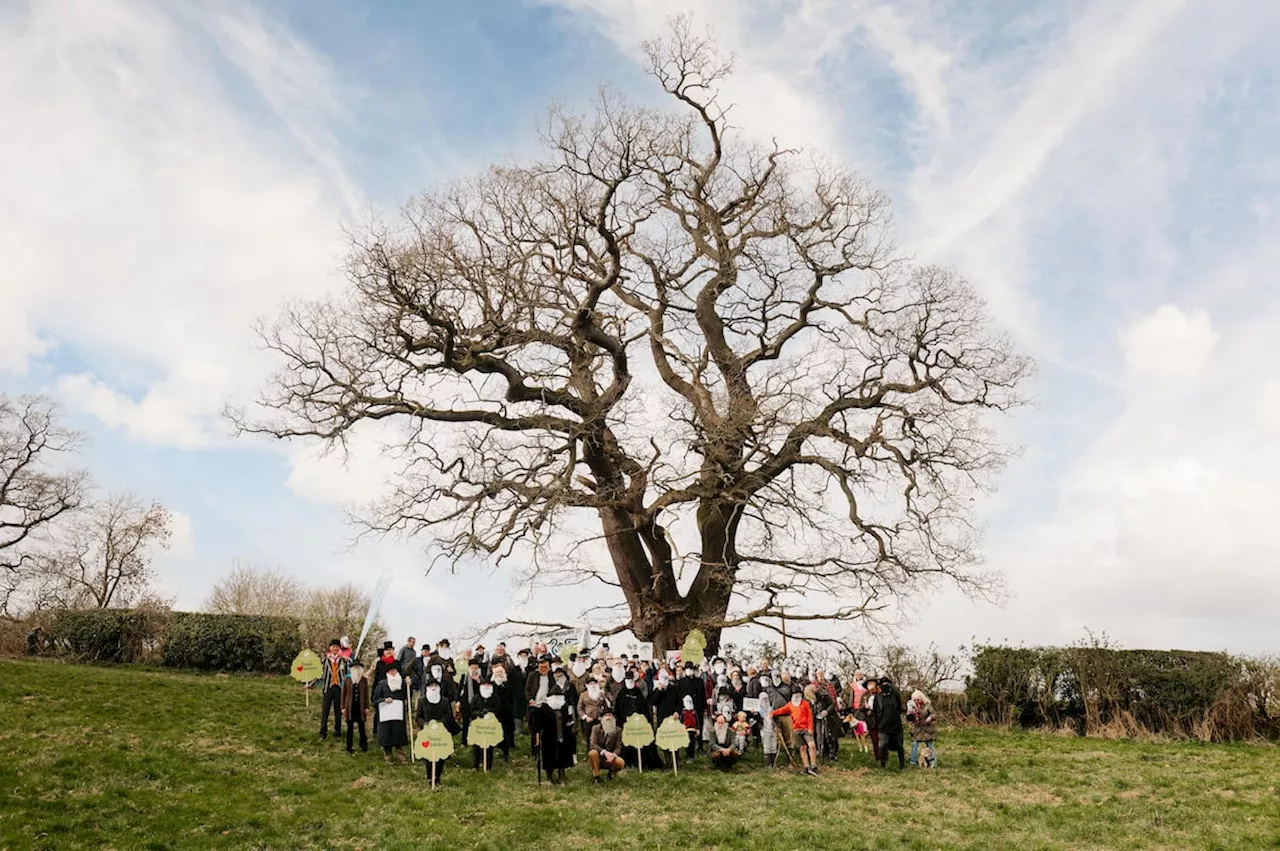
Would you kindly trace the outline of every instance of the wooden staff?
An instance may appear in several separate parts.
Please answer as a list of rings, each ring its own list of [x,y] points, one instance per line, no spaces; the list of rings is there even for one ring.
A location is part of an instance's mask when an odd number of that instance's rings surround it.
[[[416,764],[416,749],[414,746],[414,737],[412,716],[413,718],[412,689],[406,685],[407,702],[408,712],[406,719],[411,756],[411,764]]]

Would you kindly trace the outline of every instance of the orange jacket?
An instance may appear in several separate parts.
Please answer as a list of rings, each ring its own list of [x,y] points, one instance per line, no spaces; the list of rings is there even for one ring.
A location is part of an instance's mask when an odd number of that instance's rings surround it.
[[[778,717],[784,714],[791,714],[793,731],[805,731],[812,732],[814,728],[814,721],[812,707],[808,700],[802,699],[798,707],[794,705],[789,701],[786,705],[772,712],[773,717]]]

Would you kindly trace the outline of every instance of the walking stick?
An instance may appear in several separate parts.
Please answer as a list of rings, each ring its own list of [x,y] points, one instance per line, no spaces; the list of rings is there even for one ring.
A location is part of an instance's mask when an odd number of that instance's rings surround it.
[[[535,757],[537,768],[537,784],[540,786],[542,778],[542,762],[541,737],[541,733],[535,733]]]
[[[406,718],[406,722],[408,727],[408,736],[410,744],[411,764],[416,764],[416,749],[413,745],[414,738],[413,725],[413,712],[412,689],[406,688],[408,714]]]
[[[790,767],[794,768],[796,764],[786,740],[786,736],[782,735],[781,728],[778,728],[778,739],[788,757]]]

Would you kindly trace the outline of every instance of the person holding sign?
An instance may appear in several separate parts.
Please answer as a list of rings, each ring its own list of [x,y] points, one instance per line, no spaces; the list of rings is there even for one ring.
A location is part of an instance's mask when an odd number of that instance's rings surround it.
[[[444,695],[441,683],[433,679],[427,679],[423,693],[423,699],[418,703],[415,714],[416,726],[421,730],[426,731],[433,721],[444,727],[450,735],[460,733],[461,728],[454,716],[452,706]],[[439,785],[445,759],[433,760],[418,750],[419,757],[425,759],[428,778],[435,786]]]
[[[606,768],[608,780],[612,780],[624,767],[624,761],[619,755],[622,744],[622,734],[617,725],[616,718],[612,709],[607,708],[602,711],[599,724],[591,728],[589,744],[588,759],[592,772],[594,783],[598,785],[601,781],[601,770]]]
[[[407,687],[398,667],[390,667],[382,681],[378,682],[373,693],[373,701],[376,707],[378,723],[376,732],[378,744],[383,748],[385,762],[404,762],[403,748],[409,745],[406,707]]]
[[[476,683],[474,693],[469,689],[464,690],[460,704],[463,721],[462,727],[465,738],[469,732],[472,724],[487,715],[493,715],[496,720],[501,709],[501,702],[495,691],[494,684],[486,679]],[[478,771],[482,766],[486,772],[492,767],[493,754],[491,745],[483,748],[472,746],[472,767]],[[474,656],[470,663],[475,664]]]

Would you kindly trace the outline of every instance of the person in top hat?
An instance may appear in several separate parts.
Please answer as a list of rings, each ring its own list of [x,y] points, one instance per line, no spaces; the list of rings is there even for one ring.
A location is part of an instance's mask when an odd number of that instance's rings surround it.
[[[334,638],[329,642],[327,654],[322,663],[321,685],[322,693],[321,722],[319,736],[322,740],[327,738],[328,717],[332,711],[334,719],[334,739],[340,738],[342,717],[341,706],[342,687],[348,676],[348,662],[341,654],[341,647],[338,639]]]
[[[387,640],[383,643],[378,660],[376,664],[374,677],[371,687],[375,692],[380,684],[386,679],[388,672],[395,671],[403,677],[404,673],[396,659],[394,641]],[[379,724],[378,716],[375,712],[373,719],[373,731],[376,736]]]
[[[346,742],[346,750],[349,755],[353,753],[353,735],[358,725],[360,747],[361,751],[368,751],[368,743],[366,729],[366,722],[370,713],[370,688],[368,680],[363,677],[364,671],[363,666],[358,659],[350,661],[349,675],[342,685],[341,696],[341,714],[347,725]]]

